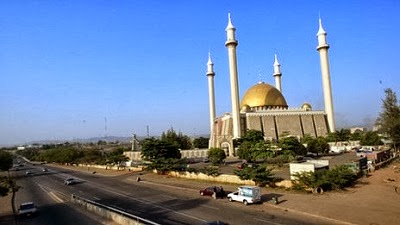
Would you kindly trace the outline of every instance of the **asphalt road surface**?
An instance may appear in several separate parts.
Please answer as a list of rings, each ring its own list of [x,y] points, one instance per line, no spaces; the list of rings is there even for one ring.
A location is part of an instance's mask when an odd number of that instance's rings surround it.
[[[39,216],[25,220],[21,220],[19,224],[72,224],[99,224],[108,222],[75,206],[67,201],[72,194],[101,203],[161,224],[172,225],[184,224],[197,225],[204,224],[208,221],[219,220],[233,225],[252,224],[256,225],[311,224],[335,224],[320,218],[310,217],[285,211],[263,204],[244,206],[243,204],[222,199],[215,200],[211,198],[200,196],[198,190],[173,186],[159,185],[152,183],[130,181],[126,176],[110,177],[76,171],[66,170],[45,165],[48,169],[47,173],[41,170],[42,166],[30,166],[31,175],[25,176],[23,171],[14,172],[23,175],[17,182],[23,188],[18,192],[17,203],[33,199],[39,206],[41,212]],[[67,178],[76,178],[80,183],[67,186],[62,182]]]

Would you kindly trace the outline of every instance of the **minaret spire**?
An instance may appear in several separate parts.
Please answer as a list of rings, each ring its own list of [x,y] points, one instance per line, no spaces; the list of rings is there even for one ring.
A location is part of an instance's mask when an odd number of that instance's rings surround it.
[[[236,139],[241,137],[240,114],[239,107],[239,97],[238,76],[237,65],[236,48],[239,42],[235,38],[235,32],[236,28],[233,26],[230,13],[228,15],[228,24],[226,28],[227,38],[227,42],[226,40],[225,45],[228,50],[229,64],[230,77],[231,93],[232,113],[233,123],[233,138]],[[230,148],[230,154],[234,154],[234,150]]]
[[[274,71],[273,75],[275,79],[275,87],[281,92],[282,92],[281,79],[282,74],[280,69],[280,65],[278,61],[277,55],[275,53],[274,65],[273,63]]]
[[[320,64],[322,77],[323,87],[324,96],[325,110],[327,117],[329,128],[329,132],[335,132],[335,126],[334,113],[332,95],[330,75],[329,61],[328,54],[329,45],[327,43],[326,38],[327,34],[323,28],[321,18],[319,18],[319,29],[317,35],[318,39],[318,43],[317,50],[320,56]]]
[[[215,97],[214,82],[214,78],[215,74],[213,69],[213,65],[214,65],[211,59],[211,55],[209,51],[208,55],[207,70],[207,74],[209,95],[209,105],[210,125],[210,139],[209,146],[212,147],[212,143],[214,142],[214,136],[215,132],[214,131],[214,121],[216,117],[215,106]]]

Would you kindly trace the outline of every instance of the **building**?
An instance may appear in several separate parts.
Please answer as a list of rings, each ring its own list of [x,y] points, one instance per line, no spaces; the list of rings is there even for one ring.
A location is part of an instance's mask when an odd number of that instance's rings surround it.
[[[288,106],[282,91],[281,80],[282,75],[280,66],[276,54],[273,66],[273,74],[275,82],[274,86],[263,82],[259,82],[247,90],[239,102],[239,90],[237,66],[236,49],[238,42],[235,37],[235,33],[236,29],[233,25],[230,15],[228,15],[228,25],[226,29],[227,37],[225,44],[228,50],[232,112],[216,117],[215,112],[214,79],[215,73],[213,69],[214,65],[209,54],[207,65],[207,72],[209,99],[210,119],[210,147],[216,147],[224,149],[228,156],[236,156],[234,140],[243,136],[247,130],[258,130],[263,132],[265,140],[277,140],[283,136],[295,136],[299,138],[309,135],[312,137],[324,136],[335,130],[332,95],[330,80],[328,53],[329,46],[326,41],[326,33],[322,27],[321,19],[319,20],[318,41],[317,51],[319,52],[325,105],[325,110],[313,110],[309,103],[305,103],[297,108],[291,108]]]

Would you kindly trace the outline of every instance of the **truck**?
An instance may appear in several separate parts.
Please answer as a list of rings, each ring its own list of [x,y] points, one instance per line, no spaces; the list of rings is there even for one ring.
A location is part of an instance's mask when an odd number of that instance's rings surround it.
[[[235,201],[241,202],[245,205],[251,204],[253,203],[257,203],[261,202],[261,188],[256,186],[240,186],[237,191],[231,193],[227,195],[228,199],[230,202]]]

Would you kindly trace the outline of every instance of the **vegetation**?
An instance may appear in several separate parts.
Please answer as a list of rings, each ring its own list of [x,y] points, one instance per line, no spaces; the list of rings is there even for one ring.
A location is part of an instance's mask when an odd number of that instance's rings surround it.
[[[167,171],[171,171],[176,170],[180,171],[186,168],[186,160],[181,159],[181,154],[176,144],[164,140],[160,140],[153,138],[145,139],[142,144],[142,158],[145,160],[150,162],[147,168],[150,170],[156,170],[160,173],[163,173]]]
[[[209,138],[199,137],[200,138],[195,138],[193,141],[193,147],[196,148],[202,149],[203,148],[208,148],[209,144]]]
[[[13,158],[11,154],[3,150],[0,150],[0,171],[6,171],[8,172],[8,176],[0,176],[0,195],[1,197],[6,196],[11,192],[12,193],[11,202],[12,210],[14,215],[16,215],[15,199],[15,195],[19,188],[16,183],[14,179],[10,176],[9,169],[11,169],[13,164]],[[16,225],[16,217],[14,216],[15,221],[14,222]]]
[[[345,165],[341,165],[329,170],[325,170],[313,172],[308,172],[298,173],[294,175],[295,179],[293,182],[293,188],[299,190],[307,190],[311,189],[313,190],[317,188],[321,188],[325,191],[334,190],[338,190],[343,189],[350,186],[354,184],[358,177],[349,167]]]
[[[86,148],[79,144],[75,144],[65,143],[58,145],[44,145],[42,149],[33,149],[21,150],[16,153],[23,156],[27,158],[32,161],[43,161],[59,163],[66,164],[76,164],[80,163],[87,164],[110,165],[115,165],[120,166],[122,162],[130,160],[122,153],[129,149],[121,147],[111,148],[109,150],[105,150],[100,146],[90,145],[90,148]]]
[[[322,153],[328,153],[330,148],[328,143],[326,139],[322,137],[318,137],[314,139],[309,140],[307,144],[307,148],[306,148],[308,152],[319,154]]]
[[[234,173],[236,175],[242,180],[251,180],[253,181],[257,184],[255,185],[264,186],[271,183],[271,182],[275,180],[275,178],[272,172],[271,173],[272,169],[268,169],[265,165],[261,165],[253,164],[249,166],[245,164],[244,168],[240,170],[235,170]]]
[[[179,149],[185,150],[190,149],[191,149],[192,145],[190,138],[186,135],[183,135],[181,132],[177,133],[172,128],[168,130],[166,131],[168,132],[163,132],[161,136],[161,140],[169,143],[175,146]]]
[[[226,157],[226,155],[223,149],[219,148],[210,148],[208,153],[208,157],[212,164],[215,165],[221,164]]]
[[[379,136],[377,132],[371,131],[369,131],[362,135],[360,141],[360,145],[365,145],[369,146],[382,145],[381,137]]]
[[[377,119],[375,124],[379,126],[379,131],[385,135],[392,140],[395,150],[400,143],[400,107],[397,98],[396,93],[389,88],[385,90],[385,99],[382,100],[382,110]]]

